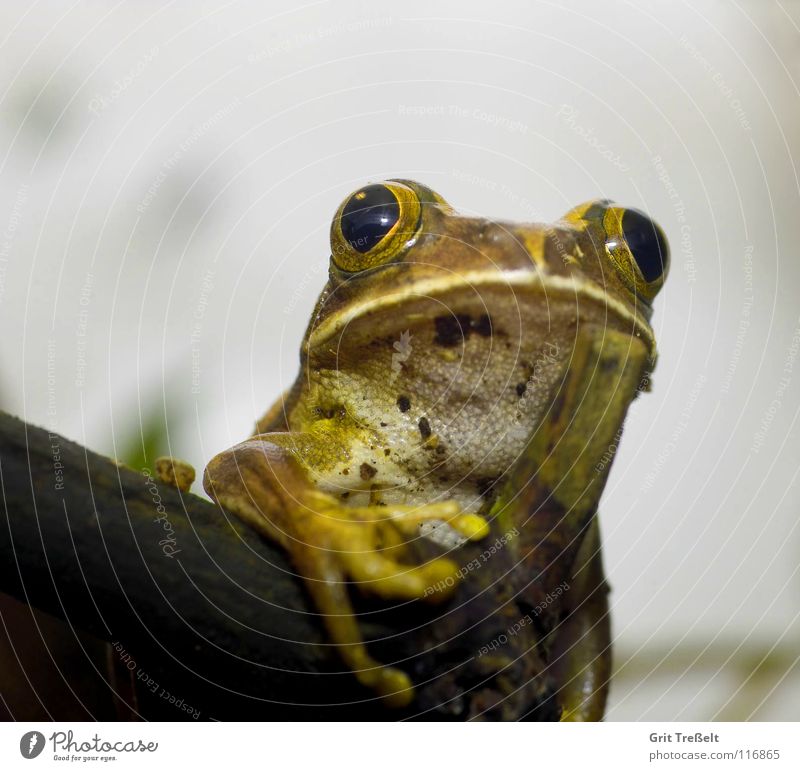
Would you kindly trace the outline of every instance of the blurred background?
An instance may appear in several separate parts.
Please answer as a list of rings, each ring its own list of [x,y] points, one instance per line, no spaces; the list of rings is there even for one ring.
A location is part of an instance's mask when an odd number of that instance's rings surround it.
[[[259,415],[295,377],[300,339],[328,269],[328,223],[341,198],[366,181],[408,176],[430,185],[461,211],[504,219],[552,221],[581,201],[601,197],[644,209],[662,224],[672,244],[672,274],[655,303],[654,326],[661,351],[652,393],[635,401],[600,510],[611,587],[616,671],[608,720],[800,720],[800,532],[797,501],[800,316],[800,177],[800,2],[529,2],[325,2],[293,3],[49,2],[0,7],[0,362],[0,408],[138,467],[160,453],[177,455],[201,468],[212,455],[247,436]]]

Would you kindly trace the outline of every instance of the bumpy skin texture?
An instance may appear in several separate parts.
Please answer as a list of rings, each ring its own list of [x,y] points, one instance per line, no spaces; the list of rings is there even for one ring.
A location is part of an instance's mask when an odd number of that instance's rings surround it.
[[[412,233],[392,239],[391,258],[358,273],[339,270],[335,260],[302,344],[300,373],[293,387],[260,419],[255,436],[214,458],[206,469],[204,487],[219,503],[277,541],[290,553],[345,661],[361,682],[377,691],[390,704],[405,705],[413,698],[413,687],[405,672],[374,662],[362,641],[347,591],[350,580],[363,592],[391,600],[445,601],[459,567],[459,543],[496,533],[522,532],[511,544],[525,580],[515,580],[520,606],[530,608],[545,637],[541,648],[551,670],[564,720],[593,720],[602,718],[610,668],[608,609],[595,511],[610,467],[609,448],[616,440],[630,401],[645,386],[656,357],[648,304],[635,292],[616,232],[605,201],[578,207],[553,226],[504,223],[457,215],[440,197],[424,186],[404,181],[421,206]],[[404,563],[407,541],[420,536],[420,526],[436,528],[449,553],[420,566]],[[570,588],[553,599],[555,588],[566,583]],[[615,243],[614,260],[605,246]]]

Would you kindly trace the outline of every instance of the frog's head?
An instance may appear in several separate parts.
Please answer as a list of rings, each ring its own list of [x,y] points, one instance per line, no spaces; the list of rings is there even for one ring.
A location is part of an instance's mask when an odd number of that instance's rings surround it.
[[[668,245],[660,228],[642,212],[617,206],[608,201],[594,201],[572,209],[554,225],[510,223],[459,215],[443,198],[426,186],[407,180],[393,180],[364,186],[344,199],[331,223],[330,275],[306,336],[306,351],[322,351],[345,345],[344,330],[348,339],[362,345],[365,340],[396,337],[405,329],[438,313],[463,319],[480,308],[492,320],[515,306],[544,309],[548,325],[564,323],[563,315],[604,318],[607,322],[630,330],[655,348],[650,324],[651,302],[664,282],[668,267]]]

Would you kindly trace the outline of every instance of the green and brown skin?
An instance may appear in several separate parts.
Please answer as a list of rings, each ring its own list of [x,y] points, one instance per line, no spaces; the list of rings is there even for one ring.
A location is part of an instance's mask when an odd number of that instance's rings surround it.
[[[380,244],[365,258],[343,241],[340,223],[334,218],[330,278],[318,302],[302,344],[300,373],[295,383],[258,423],[256,435],[215,457],[205,470],[204,487],[223,507],[246,520],[289,552],[345,661],[359,680],[394,705],[405,705],[413,698],[413,686],[405,673],[372,660],[363,642],[347,589],[350,580],[363,592],[387,599],[446,600],[444,587],[459,568],[458,537],[447,555],[417,566],[404,562],[408,540],[420,537],[421,523],[448,523],[438,529],[473,541],[515,527],[523,534],[512,544],[528,579],[517,582],[531,608],[561,581],[569,579],[570,591],[541,617],[548,628],[547,658],[565,720],[597,720],[603,716],[610,664],[609,622],[596,512],[609,467],[600,463],[656,359],[648,302],[664,280],[646,284],[618,240],[620,210],[603,201],[578,207],[552,226],[506,223],[458,215],[432,190],[411,181],[391,181],[414,215],[401,220],[382,252]]]

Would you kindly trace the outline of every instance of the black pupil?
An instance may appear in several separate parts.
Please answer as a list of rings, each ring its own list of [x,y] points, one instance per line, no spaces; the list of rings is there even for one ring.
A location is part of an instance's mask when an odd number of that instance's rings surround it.
[[[393,192],[384,185],[377,184],[367,186],[354,193],[342,211],[341,220],[341,230],[344,237],[356,251],[363,253],[367,252],[383,239],[399,218],[399,204]]]
[[[661,277],[668,265],[668,248],[664,235],[658,226],[645,214],[635,209],[627,209],[624,213],[622,219],[622,227],[624,236],[630,250],[646,281],[651,282]]]

